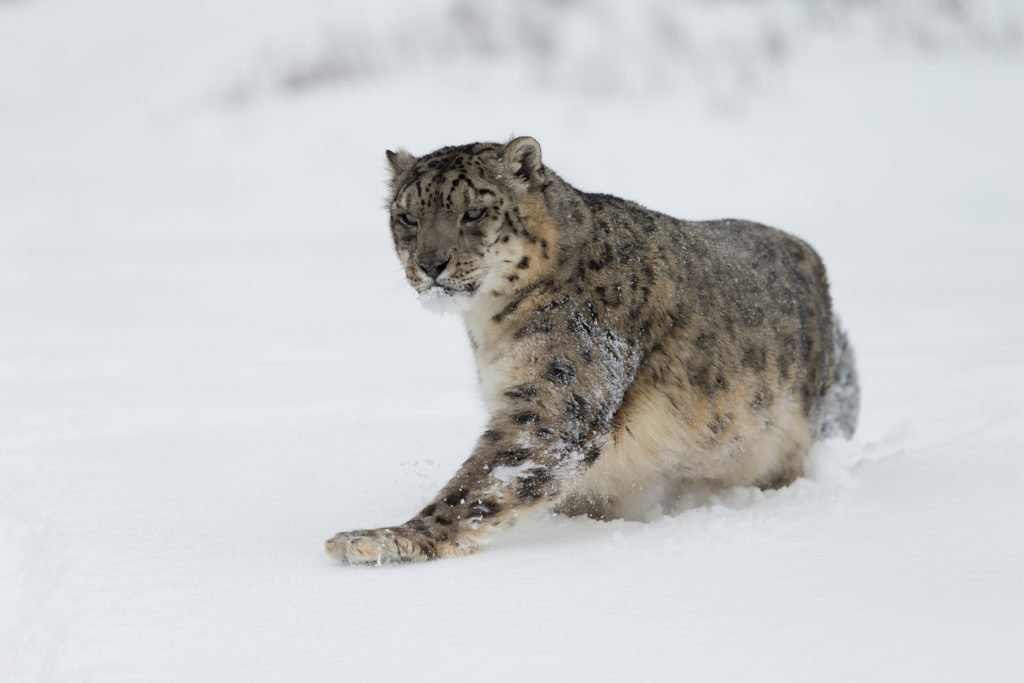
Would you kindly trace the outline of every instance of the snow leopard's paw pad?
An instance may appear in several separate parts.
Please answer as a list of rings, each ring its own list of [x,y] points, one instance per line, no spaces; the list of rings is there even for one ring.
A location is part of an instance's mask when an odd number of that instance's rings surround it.
[[[435,544],[422,533],[403,527],[386,528],[338,533],[326,542],[326,550],[328,554],[346,564],[384,564],[433,560],[437,555]]]

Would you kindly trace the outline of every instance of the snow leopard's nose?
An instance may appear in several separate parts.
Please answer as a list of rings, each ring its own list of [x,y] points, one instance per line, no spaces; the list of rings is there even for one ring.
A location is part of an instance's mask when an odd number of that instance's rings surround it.
[[[417,265],[431,278],[435,279],[444,271],[451,259],[451,256],[442,256],[436,253],[428,253],[419,255],[416,259]]]

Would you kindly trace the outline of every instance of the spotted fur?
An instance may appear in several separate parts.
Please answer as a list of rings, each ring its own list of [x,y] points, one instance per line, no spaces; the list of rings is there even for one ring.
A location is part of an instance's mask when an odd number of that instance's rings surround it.
[[[421,294],[460,301],[491,420],[469,458],[430,504],[404,525],[338,534],[327,543],[328,553],[349,564],[423,560],[473,552],[494,533],[528,514],[551,509],[600,517],[642,518],[688,484],[786,486],[802,473],[804,455],[814,440],[839,433],[849,437],[855,429],[859,400],[852,350],[833,319],[824,266],[815,251],[801,240],[769,227],[738,220],[699,222],[678,220],[617,197],[579,192],[541,163],[540,145],[530,137],[505,143],[447,147],[422,157],[391,151],[391,233],[408,281]]]

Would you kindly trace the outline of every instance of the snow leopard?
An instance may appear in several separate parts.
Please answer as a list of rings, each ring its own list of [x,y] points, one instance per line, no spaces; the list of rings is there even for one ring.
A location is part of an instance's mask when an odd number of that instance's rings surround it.
[[[834,316],[823,261],[807,243],[780,230],[744,220],[679,220],[615,196],[579,191],[542,163],[540,143],[528,136],[505,142],[448,146],[418,158],[405,150],[385,153],[390,169],[390,233],[406,279],[425,302],[457,308],[466,326],[489,419],[467,460],[434,498],[403,525],[339,533],[326,542],[328,554],[347,564],[381,564],[428,560],[472,553],[519,520],[544,511],[604,518],[645,519],[689,486],[780,488],[799,478],[811,443],[837,435],[852,437],[859,415],[859,390],[853,349]]]

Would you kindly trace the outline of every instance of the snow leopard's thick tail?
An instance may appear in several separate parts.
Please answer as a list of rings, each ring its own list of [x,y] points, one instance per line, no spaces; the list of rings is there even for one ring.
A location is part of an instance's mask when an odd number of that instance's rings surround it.
[[[815,440],[841,435],[848,439],[852,437],[857,425],[860,406],[860,392],[854,351],[846,333],[841,327],[838,318],[833,318],[833,359],[831,384],[823,398]]]

